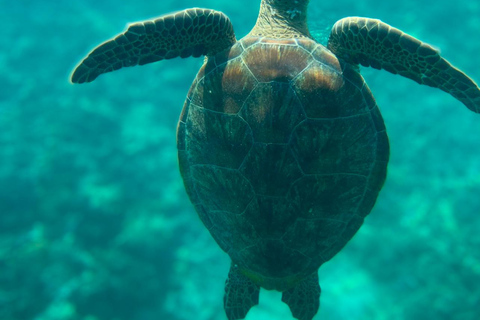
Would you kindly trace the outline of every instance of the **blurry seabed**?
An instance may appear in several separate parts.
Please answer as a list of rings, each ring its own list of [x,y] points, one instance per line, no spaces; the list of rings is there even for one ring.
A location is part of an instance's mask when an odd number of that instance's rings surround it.
[[[197,217],[185,194],[177,167],[175,139],[176,124],[187,91],[203,59],[170,60],[104,75],[89,85],[73,86],[68,83],[68,76],[75,64],[94,46],[122,31],[126,24],[188,7],[209,7],[223,11],[231,18],[238,38],[247,33],[256,19],[259,1],[166,1],[148,2],[103,0],[40,2],[22,0],[9,3],[0,13],[3,22],[0,40],[0,288],[0,319],[83,319],[87,320],[134,319],[225,319],[222,307],[223,287],[229,264],[228,257],[216,245]],[[320,269],[321,307],[316,319],[478,319],[480,315],[480,252],[480,217],[480,118],[445,93],[384,72],[364,68],[362,72],[375,96],[384,116],[391,143],[391,160],[386,184],[373,211],[360,231],[344,250]],[[325,42],[331,25],[342,17],[355,15],[379,18],[441,49],[443,55],[479,83],[480,4],[440,1],[435,4],[410,0],[401,2],[353,1],[310,1],[310,28],[319,40]],[[245,319],[288,319],[290,314],[277,293],[262,291],[259,304]]]

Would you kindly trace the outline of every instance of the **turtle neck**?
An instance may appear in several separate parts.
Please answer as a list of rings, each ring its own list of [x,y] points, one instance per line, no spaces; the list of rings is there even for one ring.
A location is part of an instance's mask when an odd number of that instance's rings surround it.
[[[309,0],[262,0],[260,8],[260,12],[256,24],[249,35],[252,36],[262,36],[276,38],[293,38],[306,37],[311,38],[307,24],[307,9]]]

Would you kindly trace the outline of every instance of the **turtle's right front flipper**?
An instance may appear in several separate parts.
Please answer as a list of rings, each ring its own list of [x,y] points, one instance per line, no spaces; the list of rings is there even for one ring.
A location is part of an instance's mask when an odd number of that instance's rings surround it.
[[[100,74],[110,72],[125,67],[145,64],[165,59],[180,57],[185,58],[190,56],[197,57],[204,55],[213,55],[233,45],[236,41],[233,27],[228,17],[220,12],[208,9],[194,8],[159,17],[152,21],[141,22],[130,25],[127,31],[105,42],[94,49],[75,69],[71,77],[71,83],[78,83],[90,82],[97,78]]]
[[[422,84],[438,88],[450,94],[463,103],[472,111],[480,114],[480,89],[475,82],[440,56],[439,52],[430,46],[407,34],[379,20],[356,17],[350,17],[339,20],[332,29],[327,47],[340,58],[352,64],[361,64],[365,66],[371,66],[377,69],[384,69],[392,73],[404,76]]]

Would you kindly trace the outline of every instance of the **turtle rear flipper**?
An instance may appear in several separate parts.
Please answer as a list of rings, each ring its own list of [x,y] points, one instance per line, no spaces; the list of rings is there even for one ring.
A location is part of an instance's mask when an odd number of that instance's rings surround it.
[[[319,302],[321,290],[319,284],[318,274],[315,272],[294,287],[282,293],[282,301],[288,305],[294,317],[299,320],[311,320],[317,312],[319,308],[320,302]]]
[[[448,61],[441,57],[437,50],[413,37],[376,19],[372,19],[356,17],[348,17],[338,21],[332,29],[327,47],[340,58],[350,63],[373,67],[377,69],[384,69],[392,73],[402,75],[419,83],[440,89],[450,94],[463,103],[472,111],[480,114],[480,89],[475,82],[461,71],[451,65]]]
[[[129,67],[177,57],[185,58],[190,56],[197,57],[204,55],[213,55],[233,45],[236,41],[233,27],[228,17],[220,12],[208,9],[193,8],[160,17],[152,21],[139,22],[130,25],[127,31],[96,47],[75,69],[71,77],[71,83],[78,83],[91,82],[101,74],[117,70],[123,67]]]
[[[224,307],[228,320],[244,319],[249,310],[259,302],[259,295],[260,287],[254,283],[247,277],[240,272],[236,266],[232,264],[225,284]]]

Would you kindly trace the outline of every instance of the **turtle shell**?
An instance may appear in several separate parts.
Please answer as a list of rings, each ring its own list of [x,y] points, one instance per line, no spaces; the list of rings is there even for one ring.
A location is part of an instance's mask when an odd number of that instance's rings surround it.
[[[389,150],[384,124],[372,94],[360,74],[351,65],[342,63],[325,47],[308,39],[276,40],[249,37],[241,40],[228,50],[207,59],[198,74],[187,97],[178,127],[177,136],[180,168],[187,192],[201,219],[216,241],[243,273],[265,288],[284,291],[312,273],[341,250],[357,231],[372,208],[385,179]]]

